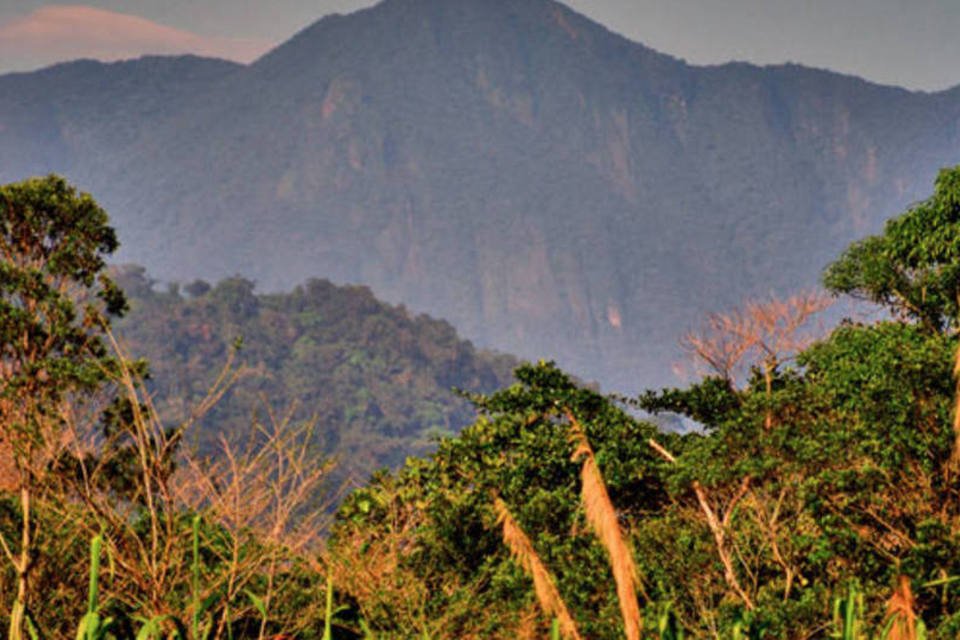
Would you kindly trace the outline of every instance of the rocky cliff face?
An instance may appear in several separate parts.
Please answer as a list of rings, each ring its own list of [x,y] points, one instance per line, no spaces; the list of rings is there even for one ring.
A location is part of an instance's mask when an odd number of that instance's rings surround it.
[[[759,68],[743,64],[696,68],[613,34],[559,4],[544,0],[391,0],[353,15],[324,18],[249,67],[193,58],[151,59],[112,65],[80,63],[0,78],[0,181],[53,170],[65,173],[95,194],[113,215],[124,243],[123,258],[143,263],[159,277],[184,280],[241,273],[271,290],[317,276],[370,285],[379,296],[449,319],[474,341],[533,358],[555,358],[578,375],[624,391],[669,381],[676,339],[701,313],[756,295],[814,284],[821,268],[839,249],[928,192],[937,168],[957,162],[960,149],[960,92],[914,93],[797,66]]]

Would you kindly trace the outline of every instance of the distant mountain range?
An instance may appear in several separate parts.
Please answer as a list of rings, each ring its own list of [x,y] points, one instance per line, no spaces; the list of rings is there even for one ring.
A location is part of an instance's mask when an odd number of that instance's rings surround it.
[[[916,93],[793,65],[761,68],[741,63],[698,68],[622,38],[551,0],[388,0],[368,10],[322,19],[250,66],[192,57],[148,58],[113,65],[82,61],[0,78],[0,182],[53,171],[65,174],[105,204],[121,234],[122,259],[139,262],[162,279],[218,278],[237,273],[257,281],[260,291],[287,288],[312,276],[369,285],[378,296],[450,320],[462,334],[480,344],[529,357],[555,358],[574,374],[622,392],[669,382],[679,334],[702,314],[754,295],[812,285],[824,264],[852,239],[878,229],[883,220],[929,192],[938,167],[960,163],[960,88],[935,94]]]

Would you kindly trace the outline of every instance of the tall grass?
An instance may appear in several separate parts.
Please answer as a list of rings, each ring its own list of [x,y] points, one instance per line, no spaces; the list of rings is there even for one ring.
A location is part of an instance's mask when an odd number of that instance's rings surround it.
[[[639,583],[639,573],[633,558],[632,552],[627,545],[619,525],[618,517],[609,495],[595,456],[584,431],[572,414],[567,414],[570,419],[575,450],[572,457],[574,461],[581,460],[581,495],[587,521],[607,552],[609,563],[614,577],[622,619],[628,640],[640,640],[643,624],[637,598],[637,587]]]
[[[102,537],[98,535],[93,538],[90,547],[90,566],[87,610],[80,622],[76,636],[77,640],[101,640],[107,637],[112,625],[113,619],[101,617],[99,602],[99,584],[100,564],[103,541]]]
[[[896,588],[886,604],[886,612],[883,625],[873,635],[869,631],[865,620],[864,593],[853,581],[848,587],[847,596],[835,598],[833,610],[833,630],[830,637],[836,640],[869,640],[873,638],[880,640],[927,640],[926,627],[916,613],[916,603],[911,590],[909,577],[901,575],[898,579]]]
[[[557,588],[554,578],[535,550],[530,540],[511,514],[505,502],[497,496],[494,500],[494,508],[502,528],[503,540],[513,556],[534,582],[534,591],[542,609],[548,616],[555,617],[559,633],[566,639],[579,640],[580,636],[575,623]]]
[[[864,609],[863,594],[854,583],[850,583],[846,597],[838,597],[834,599],[833,612],[833,631],[830,637],[839,640],[860,640],[864,637],[863,632],[863,615]]]

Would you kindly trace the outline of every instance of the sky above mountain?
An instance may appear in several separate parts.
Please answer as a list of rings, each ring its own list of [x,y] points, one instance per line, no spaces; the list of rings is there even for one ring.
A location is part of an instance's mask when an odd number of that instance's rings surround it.
[[[924,90],[938,90],[960,84],[960,72],[953,63],[960,59],[960,2],[953,0],[730,0],[720,3],[710,0],[570,0],[567,4],[618,33],[695,64],[717,64],[737,59],[760,64],[795,62],[861,76],[873,81]],[[129,58],[148,53],[171,54],[187,52],[249,62],[323,15],[334,12],[347,13],[375,3],[370,0],[275,0],[269,3],[252,0],[89,0],[85,3],[68,5],[36,0],[3,0],[0,4],[0,72],[33,69],[60,61],[84,57],[108,60]]]

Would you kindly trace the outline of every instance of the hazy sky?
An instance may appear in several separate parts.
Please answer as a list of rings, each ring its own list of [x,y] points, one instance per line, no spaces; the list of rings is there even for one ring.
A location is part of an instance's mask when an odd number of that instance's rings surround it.
[[[858,75],[877,82],[933,91],[960,84],[960,0],[570,0],[569,5],[623,35],[696,64],[711,64],[743,59],[760,64],[791,61]],[[61,60],[83,57],[110,59],[132,57],[144,53],[178,53],[187,51],[249,61],[330,11],[344,13],[375,3],[370,0],[95,0],[70,5],[34,0],[0,0],[0,72],[29,69]]]

